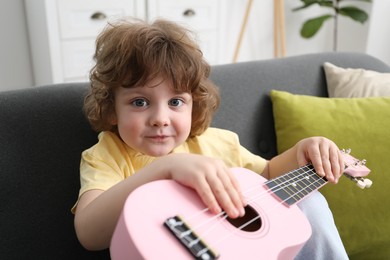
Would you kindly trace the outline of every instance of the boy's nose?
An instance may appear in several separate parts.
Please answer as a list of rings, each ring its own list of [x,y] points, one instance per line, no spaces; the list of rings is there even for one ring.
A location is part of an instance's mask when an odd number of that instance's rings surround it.
[[[153,126],[161,127],[166,126],[168,126],[168,121],[160,120],[156,120],[153,124]]]
[[[161,107],[152,112],[151,119],[151,125],[160,127],[163,126],[168,126],[169,124],[169,111],[165,108],[161,108]]]

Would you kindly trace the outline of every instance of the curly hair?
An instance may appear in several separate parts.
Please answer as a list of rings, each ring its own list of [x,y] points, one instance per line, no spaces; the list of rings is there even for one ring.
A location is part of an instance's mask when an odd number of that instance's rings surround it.
[[[130,88],[144,86],[153,79],[160,77],[171,81],[174,91],[191,93],[193,101],[192,121],[190,137],[202,134],[209,126],[213,116],[219,105],[220,99],[218,88],[208,79],[210,72],[210,66],[205,60],[198,46],[194,41],[192,33],[180,25],[160,19],[150,24],[140,20],[121,20],[114,23],[109,23],[96,40],[96,50],[94,56],[96,63],[90,72],[91,87],[85,99],[84,110],[89,121],[96,131],[111,131],[116,132],[116,126],[112,125],[112,117],[115,112],[114,90],[119,87]]]

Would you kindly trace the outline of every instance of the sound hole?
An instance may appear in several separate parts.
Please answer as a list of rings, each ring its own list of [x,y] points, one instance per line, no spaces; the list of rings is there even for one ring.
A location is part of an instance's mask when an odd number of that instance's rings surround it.
[[[241,230],[248,232],[254,232],[260,229],[262,225],[262,222],[260,217],[254,208],[253,208],[249,205],[248,204],[245,208],[245,214],[243,217],[235,218],[237,219],[232,219],[228,217],[227,220],[230,223],[235,227],[238,228],[242,227]],[[249,223],[250,221],[250,224],[246,224]],[[243,227],[241,226],[246,225]]]

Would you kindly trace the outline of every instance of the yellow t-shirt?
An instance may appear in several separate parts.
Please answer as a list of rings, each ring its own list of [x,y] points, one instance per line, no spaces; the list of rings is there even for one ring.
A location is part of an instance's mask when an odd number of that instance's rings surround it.
[[[81,185],[79,197],[85,192],[92,189],[106,190],[121,181],[134,174],[140,169],[159,158],[142,154],[129,147],[115,134],[111,132],[103,132],[99,134],[99,139],[98,143],[83,152],[80,167],[80,179]],[[259,156],[253,154],[240,145],[237,134],[230,131],[214,128],[208,128],[202,135],[190,138],[184,143],[173,150],[172,153],[188,153],[199,154],[223,160],[228,167],[244,167],[260,174],[264,169],[267,161]]]

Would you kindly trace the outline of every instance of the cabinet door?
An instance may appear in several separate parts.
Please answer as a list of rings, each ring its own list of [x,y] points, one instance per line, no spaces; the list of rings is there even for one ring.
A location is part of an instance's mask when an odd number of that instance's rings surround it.
[[[183,0],[179,1],[175,0],[148,0],[148,9],[149,19],[153,20],[154,18],[163,17],[175,21],[184,23],[197,30],[207,30],[214,29],[218,28],[218,14],[219,0]]]
[[[88,81],[89,76],[89,72],[93,65],[94,39],[76,39],[71,41],[63,41],[61,47],[62,47],[63,65],[63,74],[65,82],[74,81]]]
[[[179,1],[175,0],[148,0],[148,19],[152,21],[158,18],[163,18],[180,23],[188,28],[196,34],[198,43],[207,60],[212,64],[218,63],[218,55],[217,48],[219,39],[220,23],[219,15],[220,0],[183,0]]]
[[[136,16],[136,4],[135,0],[85,0],[81,1],[75,0],[57,0],[58,21],[59,25],[59,32],[62,60],[62,69],[63,81],[67,82],[72,81],[87,81],[89,72],[93,65],[93,55],[95,47],[94,43],[97,36],[110,20],[119,19],[130,16]]]
[[[109,20],[127,16],[136,16],[136,8],[134,0],[109,0],[111,1],[103,0],[58,0],[58,5],[57,7],[61,39],[95,37],[102,30]]]

